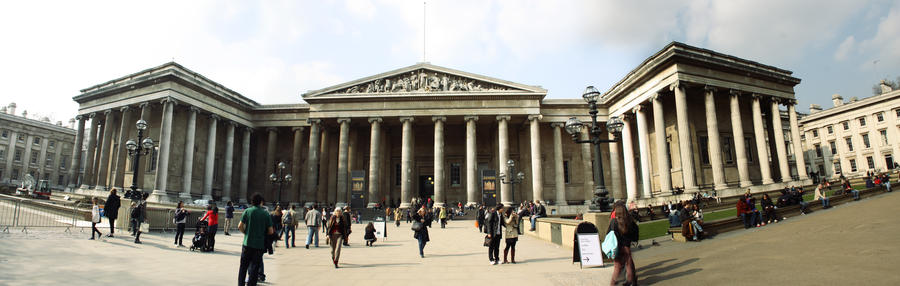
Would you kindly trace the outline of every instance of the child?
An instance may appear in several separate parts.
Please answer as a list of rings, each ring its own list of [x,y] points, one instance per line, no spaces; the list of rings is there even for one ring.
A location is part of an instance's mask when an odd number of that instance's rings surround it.
[[[376,240],[375,232],[375,228],[372,222],[369,222],[365,229],[365,233],[364,238],[366,241],[366,246],[373,246],[373,245]]]
[[[90,240],[95,240],[94,233],[96,233],[98,237],[102,237],[102,235],[100,231],[96,228],[96,225],[101,222],[100,210],[99,209],[98,201],[96,197],[93,197],[92,200],[92,219],[91,224],[92,222],[92,233],[91,231],[92,236],[91,236]]]

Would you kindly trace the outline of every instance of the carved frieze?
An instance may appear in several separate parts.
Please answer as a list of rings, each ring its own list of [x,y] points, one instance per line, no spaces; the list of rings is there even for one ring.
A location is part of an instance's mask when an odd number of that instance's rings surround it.
[[[503,91],[510,90],[509,87],[479,80],[441,72],[429,70],[424,68],[393,76],[376,79],[371,81],[355,85],[332,92],[332,94],[364,94],[387,93],[426,92],[454,92]]]

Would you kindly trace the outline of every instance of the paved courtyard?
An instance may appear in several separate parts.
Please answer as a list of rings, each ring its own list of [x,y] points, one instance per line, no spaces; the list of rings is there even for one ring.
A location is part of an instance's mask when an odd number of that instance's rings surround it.
[[[426,247],[424,259],[420,258],[408,224],[402,223],[400,228],[388,224],[388,240],[377,242],[375,247],[366,247],[362,238],[364,225],[355,224],[350,247],[345,247],[341,257],[341,269],[334,269],[330,260],[330,252],[321,235],[320,248],[302,248],[285,249],[281,244],[272,256],[264,256],[269,285],[325,285],[337,283],[344,285],[409,285],[425,283],[429,285],[481,285],[501,281],[506,285],[595,285],[608,283],[611,272],[611,267],[579,269],[578,264],[571,264],[571,251],[530,237],[520,237],[516,264],[489,266],[485,247],[481,246],[483,236],[477,233],[471,221],[450,222],[445,230],[436,225],[430,229],[431,241]],[[136,285],[233,285],[236,281],[242,235],[225,236],[220,232],[217,236],[217,250],[214,254],[193,252],[172,246],[173,233],[157,233],[141,236],[145,244],[135,245],[127,234],[98,241],[88,241],[89,230],[65,233],[60,230],[30,230],[26,236],[17,229],[10,229],[10,233],[0,233],[0,285],[110,285],[127,281]],[[193,232],[189,229],[184,240],[187,246]],[[304,228],[296,234],[305,239],[306,232]]]

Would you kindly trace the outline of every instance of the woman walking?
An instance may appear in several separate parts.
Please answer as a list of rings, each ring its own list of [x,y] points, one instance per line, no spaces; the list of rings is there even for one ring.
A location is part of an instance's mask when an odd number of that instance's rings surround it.
[[[373,246],[375,241],[376,241],[376,236],[375,234],[376,230],[373,223],[369,222],[365,228],[365,233],[364,238],[366,242],[366,246]]]
[[[519,218],[516,212],[515,213],[511,207],[507,208],[505,213],[507,217],[505,220],[506,229],[505,234],[506,238],[505,241],[506,245],[504,249],[504,253],[503,264],[510,262],[514,264],[516,263],[515,258],[515,248],[518,238],[517,238],[519,231]],[[511,260],[507,261],[507,254],[511,252]]]
[[[275,206],[275,208],[270,215],[272,219],[273,223],[273,227],[275,232],[276,240],[281,240],[283,228],[282,220],[283,214],[280,204]],[[277,246],[277,242],[273,245]]]
[[[109,194],[104,208],[104,212],[108,220],[109,224],[110,232],[106,237],[114,237],[115,223],[116,218],[117,220],[118,211],[121,205],[120,198],[117,194],[116,188],[112,188]]]
[[[396,208],[394,211],[394,216],[395,224],[398,228],[400,226],[400,222],[402,218],[402,214],[399,208]]]
[[[424,248],[426,244],[430,239],[428,231],[428,227],[431,219],[427,213],[425,208],[423,205],[411,218],[416,222],[413,224],[414,236],[418,242],[420,257],[424,259]]]
[[[336,209],[327,221],[326,226],[328,236],[329,244],[331,248],[332,260],[335,268],[338,268],[339,259],[342,245],[343,232],[349,222],[345,221],[341,213],[340,209]]]
[[[208,234],[207,245],[209,247],[210,251],[214,251],[215,241],[215,237],[218,227],[219,218],[218,217],[218,207],[211,205],[207,207],[207,211],[205,215],[199,220],[201,221],[205,220],[208,222],[207,231]]]
[[[617,254],[614,260],[614,266],[613,273],[610,285],[616,285],[617,279],[624,266],[626,273],[626,285],[633,285],[637,284],[637,279],[633,260],[630,247],[633,242],[638,240],[639,228],[627,210],[624,201],[619,200],[613,206],[613,214],[614,218],[611,219],[607,232],[613,231],[616,237],[618,246]]]
[[[183,206],[183,201],[179,201],[176,208],[173,220],[176,225],[176,234],[174,244],[180,247],[184,247],[183,242],[183,238],[185,230],[186,221],[189,213]]]
[[[96,225],[101,222],[100,210],[99,209],[98,201],[96,197],[93,197],[92,200],[92,233],[91,231],[92,236],[91,236],[90,240],[94,240],[95,239],[94,234],[96,233],[98,238],[102,237],[102,236],[101,232],[97,229]]]

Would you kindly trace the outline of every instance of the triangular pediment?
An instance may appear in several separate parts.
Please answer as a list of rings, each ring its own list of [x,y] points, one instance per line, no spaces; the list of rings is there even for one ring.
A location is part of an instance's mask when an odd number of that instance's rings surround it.
[[[424,63],[420,63],[415,65],[395,70],[310,92],[303,94],[303,98],[342,96],[351,97],[355,96],[404,95],[427,94],[432,95],[445,94],[449,95],[458,94],[541,94],[545,95],[548,91],[539,87],[520,84],[485,76],[460,71]]]

